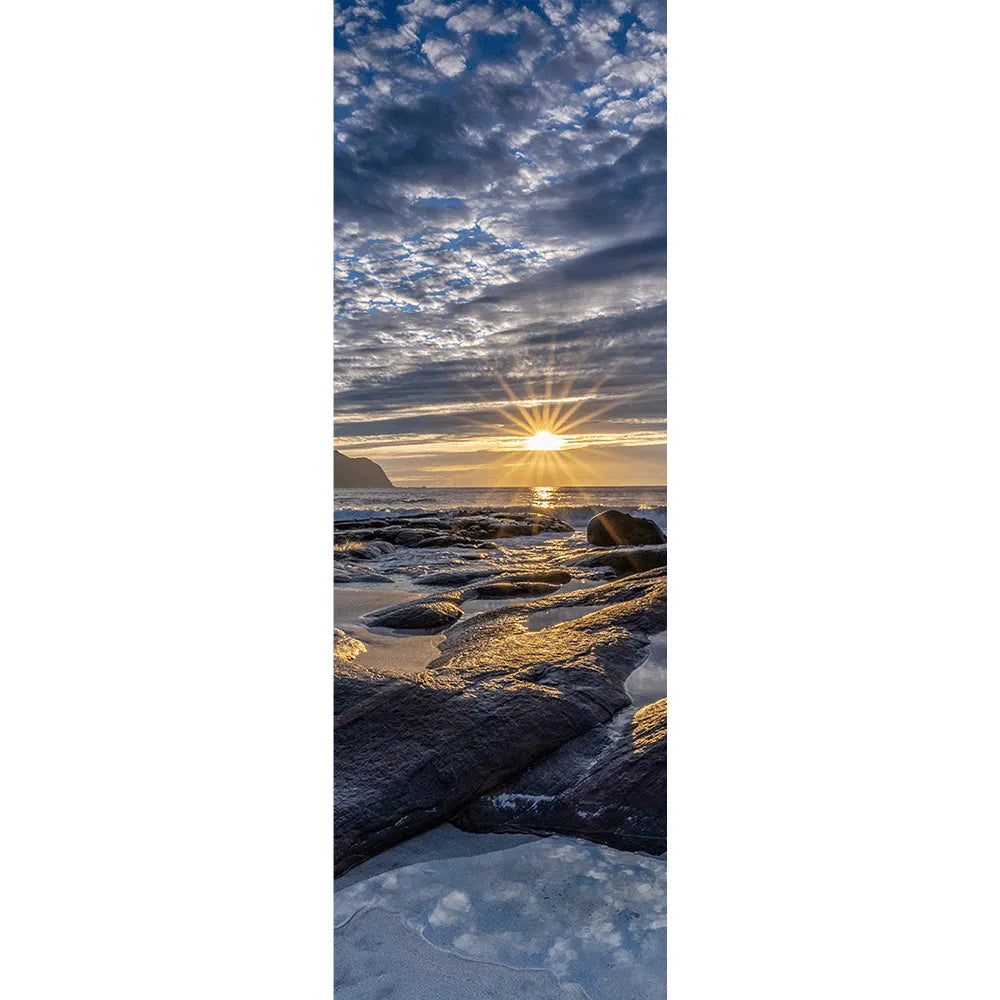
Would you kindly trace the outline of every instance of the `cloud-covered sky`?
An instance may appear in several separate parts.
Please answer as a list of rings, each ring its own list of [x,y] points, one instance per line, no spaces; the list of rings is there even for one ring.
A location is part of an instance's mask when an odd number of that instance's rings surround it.
[[[338,449],[378,461],[397,485],[592,485],[666,482],[666,5],[646,0],[534,0],[440,3],[434,0],[338,2],[335,17],[335,435]],[[524,424],[553,428],[567,439],[555,465],[523,450]]]

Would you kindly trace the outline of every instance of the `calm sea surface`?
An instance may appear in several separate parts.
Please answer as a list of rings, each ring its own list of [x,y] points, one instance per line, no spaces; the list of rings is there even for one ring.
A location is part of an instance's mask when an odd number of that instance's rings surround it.
[[[576,525],[584,525],[595,514],[611,507],[654,519],[666,530],[667,487],[638,487],[558,487],[450,488],[335,489],[335,516],[337,520],[356,519],[390,513],[418,514],[423,512],[462,508],[533,509],[555,515]]]

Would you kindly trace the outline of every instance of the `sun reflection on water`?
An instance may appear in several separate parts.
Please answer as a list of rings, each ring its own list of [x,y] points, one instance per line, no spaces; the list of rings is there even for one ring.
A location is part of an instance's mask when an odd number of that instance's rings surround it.
[[[554,507],[553,499],[557,488],[549,486],[537,486],[532,488],[531,501],[530,506],[544,509]]]

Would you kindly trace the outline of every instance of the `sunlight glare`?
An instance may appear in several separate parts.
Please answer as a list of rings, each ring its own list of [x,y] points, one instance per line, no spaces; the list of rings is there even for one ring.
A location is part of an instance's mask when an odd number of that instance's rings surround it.
[[[565,443],[565,438],[554,434],[547,430],[539,430],[532,436],[526,439],[524,443],[524,449],[540,451],[552,451],[561,449]]]

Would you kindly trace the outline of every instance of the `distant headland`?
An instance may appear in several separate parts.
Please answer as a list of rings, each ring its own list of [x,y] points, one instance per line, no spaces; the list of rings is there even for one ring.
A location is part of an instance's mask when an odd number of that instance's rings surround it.
[[[361,457],[353,458],[347,456],[334,449],[334,486],[341,488],[395,488],[382,468],[377,464],[369,459]]]

